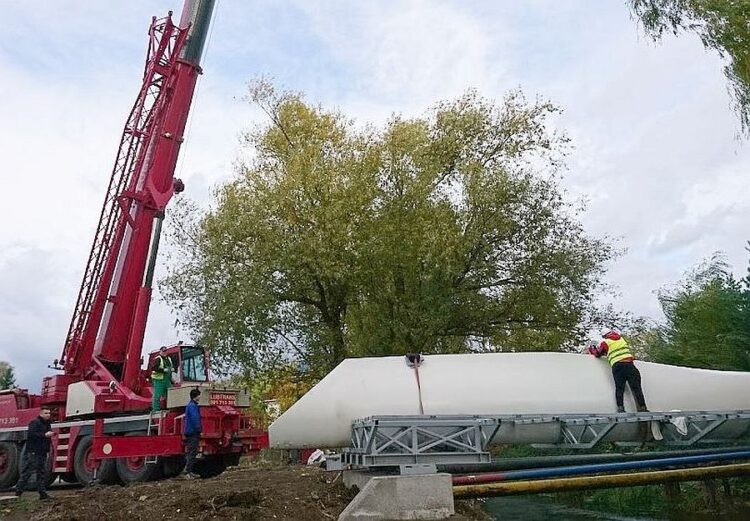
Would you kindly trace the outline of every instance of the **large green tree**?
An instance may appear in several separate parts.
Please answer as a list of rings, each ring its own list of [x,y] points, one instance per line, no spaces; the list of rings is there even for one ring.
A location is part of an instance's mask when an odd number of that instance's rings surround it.
[[[750,0],[629,0],[633,13],[642,23],[648,35],[658,41],[665,32],[681,33],[692,32],[699,36],[704,46],[717,52],[722,57],[726,59],[725,74],[728,79],[736,110],[740,118],[742,129],[746,135],[750,134]]]
[[[647,349],[648,358],[654,361],[696,367],[719,369],[750,370],[750,295],[748,279],[738,280],[733,276],[722,255],[716,255],[689,272],[681,282],[658,291],[659,299],[667,321],[650,333]]]
[[[266,82],[257,82],[249,97],[268,114],[268,122],[244,137],[252,159],[239,166],[237,177],[219,189],[212,210],[200,216],[184,202],[174,216],[173,239],[180,249],[161,288],[197,337],[212,349],[224,368],[235,366],[254,373],[292,361],[318,378],[346,357],[417,352],[430,353],[487,350],[558,350],[580,342],[593,312],[592,302],[604,264],[615,252],[584,233],[575,217],[579,208],[565,202],[557,181],[568,146],[567,137],[552,130],[549,120],[558,110],[546,101],[527,102],[520,92],[512,92],[498,105],[470,92],[457,100],[441,103],[419,118],[392,117],[383,128],[356,125],[343,114],[306,103],[299,95],[278,92]]]
[[[16,387],[14,369],[10,364],[6,362],[0,361],[0,390],[10,389]]]

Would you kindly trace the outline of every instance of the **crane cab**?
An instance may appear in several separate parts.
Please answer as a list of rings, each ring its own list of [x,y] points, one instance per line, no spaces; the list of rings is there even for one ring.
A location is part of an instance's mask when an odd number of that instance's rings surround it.
[[[250,397],[248,391],[227,388],[210,380],[208,359],[208,355],[203,347],[190,345],[176,344],[166,348],[165,353],[170,359],[174,369],[172,386],[167,393],[166,409],[183,408],[189,399],[189,390],[198,388],[202,391],[199,406],[226,406],[243,408],[250,406]],[[149,354],[147,370],[150,372],[160,351],[154,351]]]
[[[203,347],[197,346],[179,344],[167,346],[165,353],[170,359],[174,370],[173,375],[173,386],[190,385],[205,383],[209,383],[208,357]],[[147,372],[150,373],[156,359],[161,352],[157,350],[149,353]]]

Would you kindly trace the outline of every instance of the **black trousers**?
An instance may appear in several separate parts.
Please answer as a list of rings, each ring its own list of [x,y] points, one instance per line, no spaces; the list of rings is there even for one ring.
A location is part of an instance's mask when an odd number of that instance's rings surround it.
[[[24,492],[32,473],[36,473],[36,479],[37,489],[40,495],[46,494],[47,474],[47,453],[42,453],[26,452],[22,462],[20,478],[16,485],[16,491],[20,493]]]
[[[185,445],[186,462],[185,471],[187,473],[192,473],[198,451],[199,444],[200,438],[200,434],[194,434],[186,436]]]
[[[629,385],[639,409],[646,409],[646,405],[641,383],[641,374],[633,362],[617,362],[612,367],[612,372],[615,384],[615,392],[616,402],[618,407],[623,407],[623,399],[625,386],[626,382]]]

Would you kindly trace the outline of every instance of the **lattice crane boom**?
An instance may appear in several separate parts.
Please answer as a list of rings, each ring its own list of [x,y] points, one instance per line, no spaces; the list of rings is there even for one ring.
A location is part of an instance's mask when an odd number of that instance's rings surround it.
[[[96,377],[112,378],[136,391],[139,386],[140,356],[150,300],[154,260],[157,252],[164,210],[174,193],[183,190],[182,182],[173,176],[200,67],[200,61],[215,0],[186,0],[179,25],[173,23],[171,16],[152,19],[142,85],[124,128],[115,162],[60,361],[66,375],[73,380]]]

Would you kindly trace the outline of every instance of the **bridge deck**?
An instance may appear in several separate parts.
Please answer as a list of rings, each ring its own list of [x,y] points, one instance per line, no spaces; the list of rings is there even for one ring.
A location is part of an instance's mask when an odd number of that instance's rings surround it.
[[[442,415],[430,416],[374,416],[358,419],[352,422],[351,446],[327,461],[329,469],[347,468],[394,467],[406,465],[426,465],[484,463],[491,461],[489,446],[496,444],[524,444],[546,448],[592,449],[603,443],[614,443],[621,446],[637,446],[645,443],[675,447],[732,445],[747,438],[750,431],[750,410],[726,410],[722,411],[686,411],[589,414]]]

